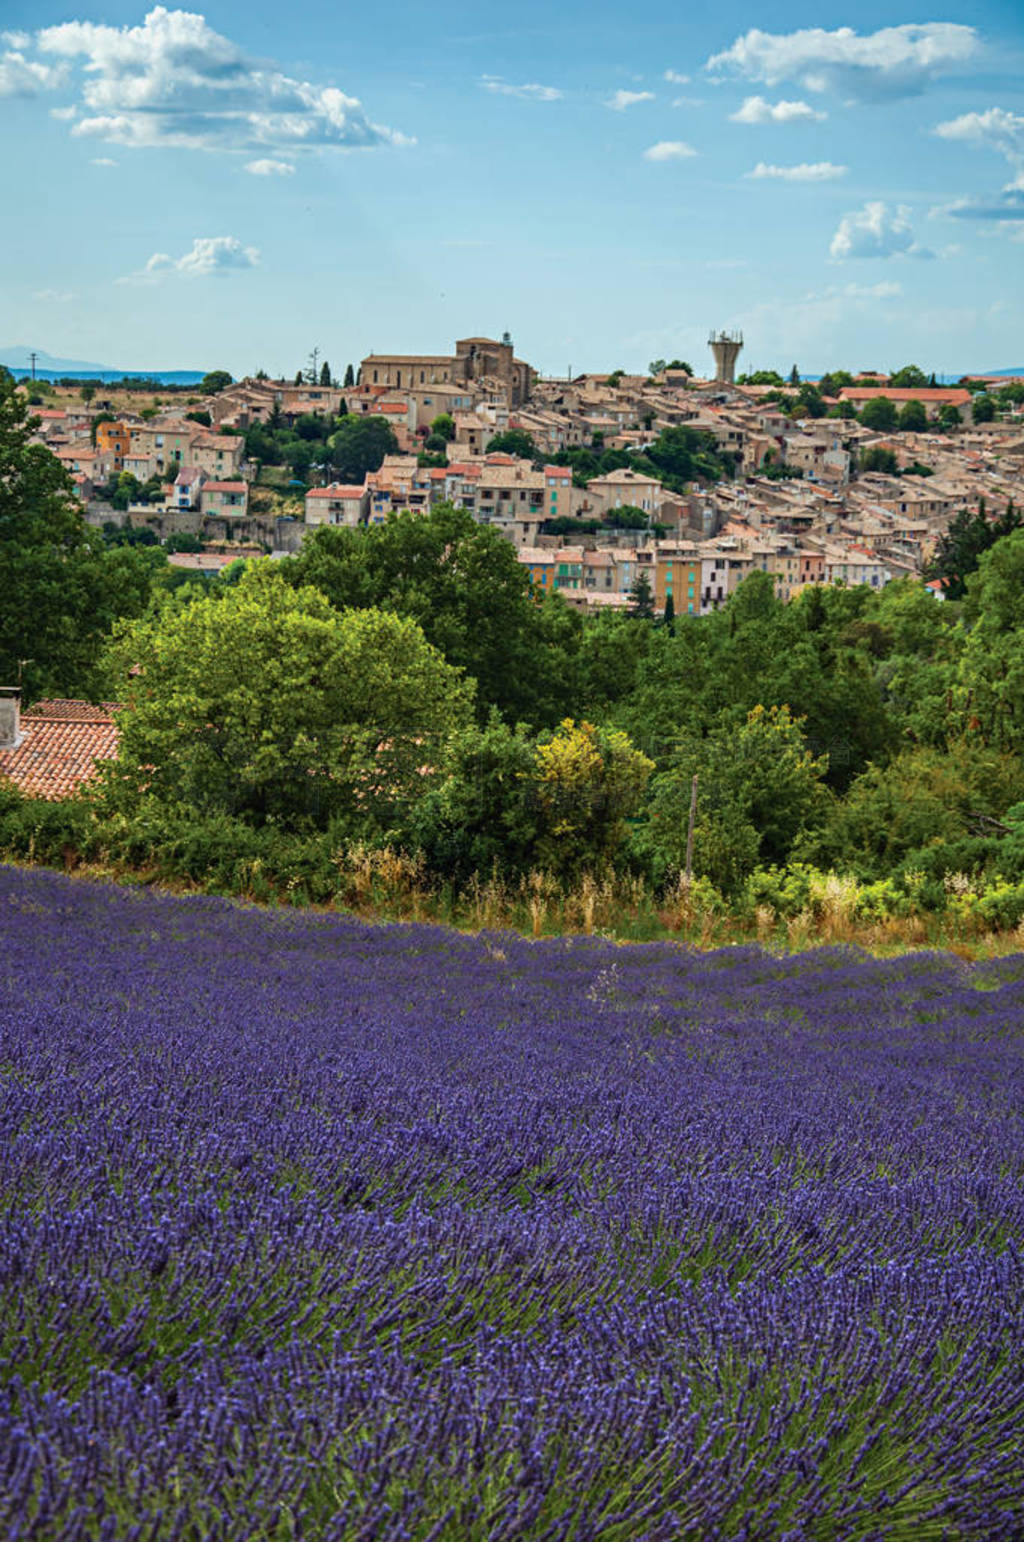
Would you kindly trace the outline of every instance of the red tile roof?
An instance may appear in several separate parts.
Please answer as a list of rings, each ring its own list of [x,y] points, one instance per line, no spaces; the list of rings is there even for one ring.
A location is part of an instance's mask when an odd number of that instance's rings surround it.
[[[119,704],[107,703],[97,705],[75,700],[40,701],[21,715],[21,742],[17,747],[0,750],[0,776],[9,778],[28,796],[50,799],[60,799],[71,795],[94,774],[97,761],[113,758],[117,752],[118,735],[113,715]]]

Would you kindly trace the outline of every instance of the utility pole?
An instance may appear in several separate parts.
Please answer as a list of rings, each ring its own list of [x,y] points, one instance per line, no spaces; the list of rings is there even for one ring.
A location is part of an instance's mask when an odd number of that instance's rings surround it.
[[[698,775],[694,774],[692,781],[685,863],[685,885],[688,894],[690,889],[692,877],[692,866],[695,824],[697,807],[698,783]]]
[[[30,354],[31,376],[32,381],[35,382],[36,378],[36,371],[37,353],[33,350]]]
[[[314,347],[310,356],[310,367],[308,375],[308,380],[310,384],[316,384],[318,380],[317,367],[319,352],[318,348]]]

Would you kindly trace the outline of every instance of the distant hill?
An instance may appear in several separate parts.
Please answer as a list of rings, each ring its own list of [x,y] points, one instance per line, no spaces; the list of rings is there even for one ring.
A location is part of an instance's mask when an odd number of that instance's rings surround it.
[[[36,362],[37,372],[66,371],[80,373],[90,371],[100,374],[115,373],[110,365],[53,356],[42,350],[36,349]],[[0,348],[0,364],[10,369],[31,370],[31,351],[26,345],[15,345]]]
[[[191,384],[199,382],[206,372],[202,370],[124,370],[108,365],[50,355],[45,350],[36,349],[36,375],[42,378],[61,377],[85,377],[111,381],[127,378],[152,379],[164,384]],[[5,367],[16,373],[30,373],[32,366],[31,351],[26,345],[0,346],[0,367]]]

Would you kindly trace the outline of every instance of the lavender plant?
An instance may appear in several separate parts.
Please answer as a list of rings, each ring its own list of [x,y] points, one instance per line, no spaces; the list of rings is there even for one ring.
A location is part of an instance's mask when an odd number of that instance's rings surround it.
[[[835,948],[779,960],[750,947],[697,956],[667,945],[621,948],[595,938],[532,943],[508,934],[470,938],[429,926],[374,927],[331,916],[249,910],[211,899],[177,899],[0,868],[0,1528],[8,1538],[116,1542],[321,1538],[346,1542],[678,1539],[968,1539],[1024,1535],[1024,1202],[1024,958],[969,968],[941,954],[882,961]]]

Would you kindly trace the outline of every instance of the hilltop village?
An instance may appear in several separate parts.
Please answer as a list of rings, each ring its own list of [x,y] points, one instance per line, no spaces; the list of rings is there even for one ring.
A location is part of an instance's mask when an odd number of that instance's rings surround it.
[[[641,582],[658,612],[703,614],[720,606],[754,568],[773,574],[780,599],[816,583],[881,587],[893,579],[922,576],[952,518],[963,511],[999,516],[1024,502],[1024,387],[1018,378],[971,379],[951,388],[936,386],[911,366],[894,376],[836,374],[816,383],[762,374],[733,379],[739,346],[714,347],[716,375],[700,379],[684,361],[654,361],[647,374],[608,373],[545,379],[517,356],[507,336],[459,340],[452,355],[371,354],[337,383],[326,366],[301,372],[293,379],[207,377],[205,393],[132,412],[130,398],[111,398],[102,385],[67,398],[35,398],[36,433],[70,472],[89,521],[109,532],[128,527],[167,544],[176,565],[213,573],[242,554],[294,554],[310,530],[321,525],[365,526],[448,501],[507,536],[540,591],[556,591],[578,609],[627,607]]]

